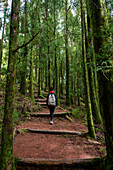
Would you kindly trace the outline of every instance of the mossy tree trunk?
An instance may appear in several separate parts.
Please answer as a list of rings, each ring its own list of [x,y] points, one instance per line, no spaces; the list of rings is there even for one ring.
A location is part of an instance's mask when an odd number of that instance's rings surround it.
[[[74,105],[76,105],[76,101],[77,97],[76,93],[77,89],[77,72],[75,70],[74,75],[74,87],[73,91],[74,95]]]
[[[85,101],[87,113],[87,119],[89,134],[91,137],[96,138],[95,132],[94,125],[92,117],[92,113],[91,102],[90,97],[89,84],[88,73],[86,59],[86,55],[85,40],[85,30],[84,19],[85,19],[84,17],[83,4],[82,0],[80,0],[81,6],[81,18],[82,34],[82,49],[83,63],[84,79],[85,91],[86,103]]]
[[[34,96],[33,83],[33,47],[31,47],[31,51],[30,64],[30,71],[29,84],[29,94],[31,99],[34,100]]]
[[[66,105],[69,105],[70,103],[70,76],[69,61],[69,49],[68,34],[68,2],[69,1],[65,0],[65,41],[66,55]]]
[[[38,78],[38,95],[40,98],[41,92],[41,46],[39,44],[39,65]]]
[[[3,49],[3,45],[4,33],[6,20],[6,15],[8,3],[8,0],[7,0],[5,6],[4,17],[4,21],[2,31],[2,39],[0,41],[0,80],[1,78],[1,67],[2,63]]]
[[[55,84],[56,90],[56,94],[58,99],[59,99],[59,81],[58,68],[58,62],[57,49],[56,40],[55,43],[55,82],[56,86]],[[56,39],[56,0],[54,0],[54,39]],[[58,101],[59,101],[60,100],[58,100]]]
[[[44,73],[45,81],[45,90],[48,90],[48,64],[47,60],[44,61],[45,69],[45,75]]]
[[[29,95],[32,101],[33,100],[34,102],[34,95],[33,82],[33,47],[31,47],[30,52],[30,67],[29,80]]]
[[[105,137],[107,153],[106,165],[106,169],[109,170],[113,169],[113,81],[111,80],[110,80],[113,73],[113,71],[110,73],[109,71],[106,75],[106,78],[104,74],[103,76],[103,73],[100,73],[101,78],[100,83],[100,96],[101,94],[100,98],[100,102],[103,108],[102,116],[103,120],[103,124]]]
[[[106,70],[101,69],[98,74],[99,80],[99,89],[100,99],[101,111],[103,122],[104,131],[105,135],[106,145],[107,153],[107,157],[105,167],[106,165],[106,170],[110,170],[113,169],[113,83],[112,78],[113,70],[109,69],[110,70],[104,69]],[[106,55],[104,55],[106,51],[104,51],[104,45],[106,41],[107,43],[108,36],[106,39],[105,34],[107,32],[106,27],[104,15],[102,15],[102,9],[100,0],[94,0],[94,2],[98,7],[97,9],[94,4],[89,1],[90,13],[91,25],[92,29],[93,39],[94,48],[97,58],[96,57],[98,64],[103,65],[101,64],[105,61],[107,61],[108,65],[106,66],[109,66],[109,59],[108,61],[109,56],[108,55],[106,59]],[[107,54],[109,55],[109,53]]]
[[[77,95],[78,105],[79,107],[81,102],[80,101],[80,80],[79,71],[77,71]]]
[[[44,90],[44,67],[42,67],[41,70],[41,90]],[[42,62],[42,64],[43,64],[43,63]]]
[[[5,104],[4,115],[2,131],[1,151],[0,160],[0,169],[2,170],[9,169],[9,167],[13,170],[15,169],[14,160],[14,137],[13,132],[14,128],[13,123],[14,103],[15,91],[15,82],[16,64],[17,56],[15,51],[13,50],[17,48],[17,40],[18,28],[19,12],[20,0],[12,0],[11,16],[10,27],[10,32],[9,51],[9,56],[8,63],[7,76],[6,87]]]
[[[71,104],[75,103],[74,102],[74,57],[72,53],[71,55],[71,61],[70,68],[71,66],[70,73],[70,84],[71,82],[70,89],[71,87],[70,91],[70,94]]]
[[[64,68],[63,70],[64,66],[64,59],[62,55],[61,58],[61,64],[60,68],[61,72],[61,82],[60,91],[63,96],[64,93]]]
[[[89,76],[89,80],[90,84],[89,82],[90,88],[90,94],[91,98],[92,112],[94,119],[95,123],[97,124],[101,124],[102,122],[102,117],[101,119],[99,104],[96,96],[96,92],[94,80],[94,75],[93,68],[91,65],[88,72]],[[91,59],[90,62],[91,64]]]
[[[79,82],[77,77],[80,77],[78,76],[79,68],[80,67],[80,63],[77,61],[77,58],[78,58],[78,54],[77,54],[78,48],[76,48],[75,56],[74,56],[73,67],[74,67],[74,71],[73,74],[74,74],[74,84],[73,84],[74,87],[73,88],[74,105],[78,104],[76,103],[76,100],[77,100],[77,89],[79,89],[80,86],[80,81]],[[75,43],[75,46],[76,46],[76,43]],[[81,101],[79,100],[78,102]],[[78,65],[77,62],[78,62]],[[79,79],[79,80],[81,80]]]
[[[42,82],[41,77],[41,53],[42,49],[41,45],[41,41],[39,41],[39,60],[38,73],[38,95],[40,98],[41,92],[41,80]],[[39,26],[41,28],[40,15],[40,10],[38,10],[38,14]]]
[[[52,87],[51,86],[51,64],[50,51],[50,47],[49,34],[49,29],[48,16],[48,0],[46,0],[46,15],[47,29],[47,47],[48,53],[47,51],[48,57],[48,88]]]
[[[102,119],[101,117],[99,104],[98,95],[98,89],[96,84],[97,80],[97,74],[95,68],[96,70],[95,54],[93,50],[92,43],[92,37],[90,36],[91,30],[90,21],[89,10],[89,6],[86,0],[87,8],[87,34],[85,35],[86,39],[86,51],[87,61],[89,64],[88,70],[89,80],[90,92],[91,102],[92,108],[92,112],[95,122],[95,123],[100,124],[102,123]],[[86,29],[86,24],[85,27]]]
[[[36,51],[35,62],[35,79],[37,82],[38,71],[37,73],[38,66],[37,68],[38,58],[37,53]]]
[[[34,66],[33,65],[34,61],[33,63],[34,54],[34,50],[33,45],[34,45],[33,40],[30,47],[30,68],[29,83],[29,94],[30,98],[34,101],[34,94],[33,79],[33,72]],[[31,24],[31,33],[32,37],[33,37],[35,33],[35,28],[34,30],[35,26],[35,22],[36,12],[35,11],[36,9],[34,4],[36,3],[32,0],[31,2],[31,6],[33,10],[32,11],[31,16],[30,14]]]
[[[21,77],[20,90],[22,94],[26,94],[26,90],[27,92],[26,87],[26,79],[27,65],[27,58],[28,50],[26,45],[24,48],[24,52],[22,60],[23,63],[21,73]],[[24,40],[26,43],[27,37],[27,29],[28,31],[27,26],[27,17],[28,19],[27,14],[27,1],[29,0],[25,0],[25,10],[24,8],[25,14],[25,30],[24,28],[25,32],[25,36]]]

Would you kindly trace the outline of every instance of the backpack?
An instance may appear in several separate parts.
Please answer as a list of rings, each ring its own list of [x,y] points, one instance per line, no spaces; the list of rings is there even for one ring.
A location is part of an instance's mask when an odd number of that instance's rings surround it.
[[[48,105],[51,106],[56,106],[56,101],[55,94],[49,94],[48,101]]]

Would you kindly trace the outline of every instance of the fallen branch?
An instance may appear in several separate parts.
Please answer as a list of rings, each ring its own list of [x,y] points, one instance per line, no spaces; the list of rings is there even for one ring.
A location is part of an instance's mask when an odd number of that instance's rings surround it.
[[[68,116],[68,115],[64,116],[70,121],[73,122],[75,121]]]

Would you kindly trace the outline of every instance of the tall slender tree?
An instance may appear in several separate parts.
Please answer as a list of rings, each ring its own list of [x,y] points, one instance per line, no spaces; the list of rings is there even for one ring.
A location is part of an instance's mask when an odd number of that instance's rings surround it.
[[[59,82],[58,69],[58,61],[57,50],[56,37],[56,0],[54,0],[54,32],[55,46],[55,55],[54,53],[55,57],[55,80],[56,86],[55,84],[56,90],[56,94],[58,99],[59,99]],[[58,101],[59,101],[60,100],[58,100]]]
[[[24,52],[23,56],[22,60],[23,58],[23,64],[21,72],[21,79],[20,90],[22,94],[26,94],[26,79],[27,65],[27,52],[28,54],[27,46],[24,47]],[[25,14],[25,30],[24,28],[25,35],[24,42],[26,42],[27,38],[27,34],[28,30],[27,23],[28,16],[27,15],[27,6],[28,0],[25,0],[25,10],[24,8]]]
[[[42,95],[41,94],[41,80],[42,82],[41,77],[41,64],[42,66],[41,61],[41,53],[42,49],[41,45],[41,41],[39,41],[39,63],[38,76],[38,96]],[[40,17],[40,13],[39,4],[39,0],[38,2],[38,17],[39,23],[39,27],[41,27],[41,22],[40,19],[41,21]]]
[[[88,72],[89,78],[90,94],[91,98],[92,112],[95,122],[95,123],[100,124],[102,123],[102,119],[101,117],[99,104],[98,89],[97,75],[96,68],[95,53],[93,53],[93,47],[92,43],[91,30],[90,20],[89,11],[89,6],[87,1],[86,0],[87,12],[87,34],[85,34],[86,40],[86,52],[87,62],[89,63]],[[86,28],[86,23],[85,25],[85,30]]]
[[[3,44],[4,34],[6,21],[6,15],[8,3],[8,0],[5,2],[4,18],[4,21],[2,31],[2,39],[0,41],[0,48],[1,46],[0,51],[0,80],[1,78],[1,66],[2,62],[3,50]]]
[[[60,73],[61,81],[60,90],[60,94],[62,94],[63,96],[64,92],[64,66],[63,68],[64,64],[64,56],[62,54],[60,61],[61,59],[60,68]],[[60,80],[60,79],[59,78],[59,80]]]
[[[30,71],[29,84],[29,94],[31,99],[34,100],[34,93],[33,89],[34,91],[33,86],[33,47],[31,47],[31,51],[30,64]]]
[[[18,25],[20,0],[12,0],[11,18],[10,25],[10,32],[9,51],[9,57],[8,61],[7,78],[6,87],[5,104],[4,115],[2,131],[2,142],[1,140],[2,145],[1,150],[0,169],[2,170],[9,169],[9,167],[13,170],[15,169],[14,160],[14,150],[13,148],[14,144],[14,140],[13,129],[14,131],[13,122],[14,105],[15,87],[15,80],[16,74],[15,76],[16,69],[16,65],[17,55],[14,51],[15,48],[16,50],[17,44]]]
[[[81,6],[81,18],[82,34],[82,49],[83,63],[84,79],[85,92],[86,100],[85,105],[86,103],[87,116],[87,120],[89,133],[91,137],[96,138],[95,132],[94,125],[92,117],[92,113],[91,102],[90,97],[89,86],[88,73],[86,59],[86,54],[85,39],[85,29],[84,20],[85,20],[83,8],[83,4],[82,0],[80,0]]]
[[[69,1],[65,0],[65,41],[66,55],[66,104],[69,105],[70,103],[70,75],[69,60],[69,48],[68,33],[68,2]]]
[[[33,67],[34,69],[33,61],[34,51],[34,47],[33,49],[34,42],[32,42],[30,52],[31,53],[30,56],[30,70],[29,83],[30,81],[29,86],[29,94],[31,99],[34,100],[34,95],[33,80]],[[31,3],[32,12],[31,17],[31,35],[33,36],[35,33],[35,28],[34,30],[35,26],[35,21],[34,23],[35,19],[35,2],[32,0]]]
[[[48,53],[47,51],[48,59],[48,88],[52,87],[51,86],[51,64],[50,51],[50,47],[49,34],[49,23],[48,22],[49,14],[48,7],[49,9],[48,5],[48,3],[49,5],[48,0],[46,0],[46,17],[47,31],[47,45]]]

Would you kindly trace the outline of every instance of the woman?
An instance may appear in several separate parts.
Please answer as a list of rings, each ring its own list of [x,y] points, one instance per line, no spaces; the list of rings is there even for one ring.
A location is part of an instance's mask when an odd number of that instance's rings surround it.
[[[58,103],[56,94],[55,94],[52,86],[50,89],[50,91],[47,96],[47,105],[50,111],[50,118],[51,116],[50,124],[53,125],[53,120],[55,108],[56,108],[57,104]]]

